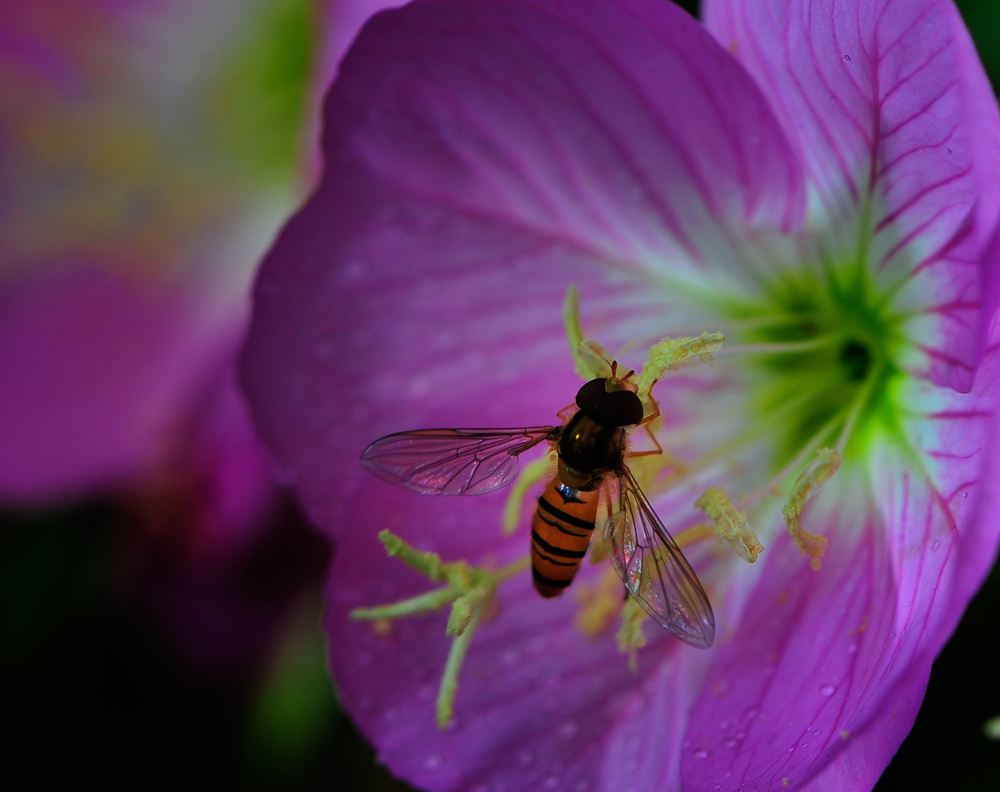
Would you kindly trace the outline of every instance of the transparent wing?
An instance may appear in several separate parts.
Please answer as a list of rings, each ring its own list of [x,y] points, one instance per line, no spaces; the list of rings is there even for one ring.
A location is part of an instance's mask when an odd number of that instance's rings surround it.
[[[700,648],[708,648],[714,642],[715,622],[710,603],[697,577],[678,546],[657,516],[629,470],[624,467],[618,474],[618,508],[607,521],[605,527],[605,541],[614,567],[629,592],[649,615],[663,627],[688,644]]]
[[[541,426],[510,429],[428,429],[397,433],[378,439],[366,448],[361,457],[362,462],[375,474],[388,481],[424,494],[473,495],[489,492],[511,482],[518,473],[517,456],[545,439],[556,439],[558,427]]]

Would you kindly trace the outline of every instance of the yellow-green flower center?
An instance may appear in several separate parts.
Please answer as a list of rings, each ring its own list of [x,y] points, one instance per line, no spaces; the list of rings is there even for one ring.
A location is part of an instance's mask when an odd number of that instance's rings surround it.
[[[773,470],[781,470],[805,448],[833,444],[846,458],[863,453],[871,429],[890,390],[889,385],[901,373],[894,362],[900,344],[899,321],[857,271],[827,274],[823,279],[797,273],[778,278],[767,290],[764,299],[730,304],[724,315],[740,329],[736,343],[752,353],[745,356],[750,390],[748,408],[757,422],[767,422],[774,440]]]

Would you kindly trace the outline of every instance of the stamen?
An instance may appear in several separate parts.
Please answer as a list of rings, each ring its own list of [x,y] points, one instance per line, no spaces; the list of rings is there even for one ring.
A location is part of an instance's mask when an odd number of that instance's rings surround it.
[[[524,467],[514,484],[506,500],[502,516],[502,528],[504,535],[512,535],[523,523],[522,507],[527,493],[534,485],[552,474],[553,465],[548,455],[541,459],[533,461]]]
[[[579,315],[579,290],[572,285],[567,288],[562,311],[563,323],[574,361],[576,373],[587,381],[608,375],[609,371],[606,351],[596,342],[585,340]]]
[[[636,390],[641,397],[648,396],[652,388],[667,370],[676,370],[683,365],[701,362],[710,362],[713,354],[725,343],[725,336],[720,332],[713,333],[703,332],[699,336],[674,338],[666,337],[652,347],[649,352],[646,364],[643,366]]]
[[[801,527],[802,516],[806,503],[813,497],[840,466],[841,458],[837,451],[827,448],[821,448],[816,453],[816,457],[797,478],[788,501],[782,510],[788,530],[794,542],[801,552],[811,556],[811,566],[818,570],[827,546],[827,541],[825,537],[807,532]]]
[[[764,548],[757,536],[750,528],[746,514],[736,508],[723,488],[715,487],[709,489],[694,503],[695,507],[702,509],[715,525],[715,534],[728,543],[741,558],[749,563],[754,563]]]
[[[436,722],[439,729],[444,730],[454,717],[454,703],[457,692],[459,675],[473,637],[479,624],[478,612],[468,623],[466,628],[459,634],[451,644],[439,687],[436,703]]]
[[[801,341],[777,342],[767,342],[738,345],[727,345],[719,354],[792,354],[830,347],[840,343],[844,337],[844,333],[838,332],[814,337]]]
[[[450,602],[452,607],[445,634],[455,639],[450,647],[437,698],[437,721],[439,728],[444,729],[453,718],[453,706],[458,684],[458,677],[473,635],[493,602],[497,585],[530,566],[530,556],[526,556],[492,573],[469,565],[465,561],[443,562],[437,553],[419,551],[386,529],[378,535],[389,556],[398,558],[412,568],[436,582],[443,581],[447,584],[436,590],[391,604],[355,609],[350,614],[353,619],[375,621],[380,632],[385,633],[385,620],[438,610]]]
[[[765,497],[779,494],[781,485],[789,475],[803,463],[805,459],[820,442],[833,431],[837,424],[843,421],[844,410],[841,410],[834,415],[802,445],[802,449],[782,471],[771,479],[768,484],[754,492],[746,501],[746,506],[752,506],[757,504]],[[820,448],[814,453],[818,455],[831,449]],[[840,457],[837,453],[837,466],[839,467]],[[815,464],[815,460],[810,465]]]
[[[637,652],[646,645],[646,639],[643,630],[643,624],[648,617],[646,613],[633,597],[627,596],[622,611],[623,623],[617,635],[618,648],[621,652],[629,655],[628,666],[633,672],[637,670]]]
[[[596,583],[580,582],[576,595],[581,607],[574,620],[575,626],[585,635],[593,639],[605,632],[613,618],[622,609],[622,582],[610,565]]]
[[[678,546],[682,549],[684,549],[699,542],[706,541],[715,537],[715,530],[713,526],[706,523],[698,523],[678,533],[673,537]]]
[[[861,413],[868,400],[878,378],[873,377],[869,377],[855,397],[848,416],[844,423],[836,444],[836,450],[839,455],[842,455],[848,441],[853,433],[854,428]]]
[[[739,319],[735,322],[742,330],[759,329],[763,327],[782,326],[811,321],[815,319],[815,313],[810,310],[781,310],[775,307],[765,314],[752,318]]]
[[[818,386],[813,389],[807,390],[768,413],[770,421],[766,422],[755,422],[743,431],[701,455],[698,459],[684,464],[681,469],[684,475],[689,477],[746,448],[761,440],[774,435],[772,423],[787,414],[793,413],[802,405],[807,403],[825,390],[825,386]],[[808,441],[799,455],[777,476],[747,500],[747,505],[756,505],[764,495],[770,494],[775,487],[788,476],[790,472],[800,466],[813,447],[832,431],[835,424],[841,419],[839,413]]]
[[[589,565],[595,565],[606,562],[609,557],[609,553],[604,533],[601,531],[595,531],[592,537],[588,551],[587,560]]]
[[[448,586],[394,603],[375,606],[354,608],[350,614],[351,618],[361,621],[376,621],[375,629],[385,632],[385,620],[399,618],[439,610],[449,603],[454,601],[456,597],[452,587]]]
[[[565,331],[572,355],[576,358],[577,350],[584,339],[579,312],[579,290],[574,285],[570,285],[566,291],[563,304],[562,315]],[[578,360],[577,373],[586,379],[595,378],[580,370]]]

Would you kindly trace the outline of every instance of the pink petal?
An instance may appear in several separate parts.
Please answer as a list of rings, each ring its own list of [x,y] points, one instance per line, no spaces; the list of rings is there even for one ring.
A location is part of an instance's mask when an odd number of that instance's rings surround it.
[[[863,539],[852,547],[833,532],[838,545],[827,553],[820,571],[814,573],[786,536],[769,545],[765,567],[735,634],[721,645],[706,684],[706,695],[701,696],[692,713],[681,765],[686,790],[710,790],[717,784],[731,783],[733,788],[784,789],[786,777],[795,785],[809,779],[845,743],[838,733],[855,725],[856,709],[869,703],[870,672],[885,648],[891,626],[892,576],[879,573],[881,551],[868,525]]]
[[[746,65],[768,96],[808,168],[811,184],[826,214],[846,240],[855,240],[858,209],[872,200],[874,240],[869,255],[881,291],[902,287],[896,301],[900,310],[920,310],[929,318],[918,330],[926,341],[926,367],[934,380],[968,391],[994,302],[983,305],[983,271],[979,263],[984,244],[992,232],[1000,202],[1000,123],[995,98],[961,19],[950,0],[866,3],[825,0],[805,4],[779,0],[758,0],[744,3],[710,0],[705,4],[706,22],[717,38]],[[856,255],[852,247],[833,251],[841,257]]]
[[[349,620],[350,608],[390,601],[427,591],[427,581],[398,562],[387,562],[371,531],[357,530],[343,533],[330,578],[327,620],[332,668],[346,708],[352,713],[390,771],[421,788],[438,790],[511,789],[618,789],[625,777],[645,788],[660,788],[665,781],[675,786],[683,719],[697,692],[707,655],[687,649],[661,631],[640,655],[638,673],[632,672],[610,633],[588,641],[572,623],[579,606],[572,593],[555,600],[540,601],[526,572],[502,585],[497,611],[479,628],[463,669],[455,704],[456,722],[443,732],[434,724],[434,701],[449,642],[444,633],[447,612],[394,621],[389,635],[379,636],[370,624]],[[495,564],[503,564],[528,552],[526,535],[501,541],[494,527],[482,523],[483,508],[466,500],[451,505],[381,486],[353,506],[425,547],[427,520],[437,520],[455,539],[454,546],[435,545],[446,559],[465,556],[487,537]],[[602,571],[587,565],[574,587]]]
[[[868,789],[877,779],[911,728],[926,686],[932,662],[950,636],[970,598],[988,572],[1000,538],[995,516],[997,497],[991,483],[1000,464],[998,446],[997,385],[1000,374],[1000,347],[990,348],[971,394],[963,395],[916,382],[904,399],[913,409],[901,417],[900,433],[913,447],[904,449],[887,439],[866,463],[869,481],[858,466],[841,469],[808,514],[831,543],[820,569],[814,572],[785,536],[768,547],[758,586],[749,598],[735,632],[722,643],[706,684],[709,694],[700,698],[692,716],[682,770],[686,790],[709,790],[726,779],[758,790],[793,788],[814,778],[841,779],[848,789]],[[866,496],[874,502],[870,512],[854,505]],[[922,413],[915,410],[921,403],[931,405]]]
[[[996,395],[1000,390],[1000,346],[1000,325],[994,322],[991,346],[987,349],[972,397],[935,412],[937,416],[911,422],[908,431],[919,443],[935,480],[932,510],[912,496],[906,503],[907,515],[887,513],[885,519],[899,527],[889,536],[894,546],[899,583],[895,666],[905,669],[886,685],[881,706],[876,708],[862,740],[854,741],[814,781],[810,789],[870,788],[911,728],[923,698],[932,663],[995,561],[1000,533],[996,518],[1000,505],[1000,489],[993,485],[1000,477],[1000,417],[996,410]],[[946,419],[944,415],[964,412],[969,417]],[[910,668],[903,666],[909,656]]]
[[[351,489],[361,449],[381,433],[426,425],[538,424],[568,402],[575,390],[559,316],[563,293],[571,282],[581,285],[595,336],[610,316],[669,311],[644,285],[657,278],[681,283],[711,270],[742,279],[732,249],[758,226],[791,227],[802,211],[799,171],[762,99],[748,78],[691,18],[669,3],[632,8],[613,4],[525,2],[428,2],[376,16],[361,34],[327,100],[325,144],[329,168],[324,185],[280,237],[259,278],[255,318],[245,359],[245,380],[264,436],[299,485],[313,516],[337,530],[343,509],[336,481]],[[631,328],[619,323],[616,337],[599,336],[610,344],[627,340]],[[730,243],[732,257],[713,257]]]
[[[331,32],[329,55],[333,64],[337,64],[349,48],[364,23],[377,12],[389,8],[395,8],[404,4],[405,0],[338,0],[328,5],[327,14],[328,25]],[[335,66],[327,73],[336,74]]]

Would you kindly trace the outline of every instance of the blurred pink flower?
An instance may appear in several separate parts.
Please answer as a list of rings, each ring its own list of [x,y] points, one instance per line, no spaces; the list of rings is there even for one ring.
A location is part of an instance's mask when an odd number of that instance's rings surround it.
[[[346,57],[326,103],[326,176],[305,208],[285,227],[262,269],[242,372],[261,431],[311,515],[339,547],[328,587],[332,669],[344,703],[394,774],[433,790],[870,789],[913,724],[932,663],[988,569],[997,548],[998,464],[996,394],[1000,349],[996,323],[1000,141],[996,101],[952,2],[715,0],[705,3],[705,28],[672,5],[621,0],[421,0],[370,22]],[[610,349],[642,349],[662,336],[722,329],[728,340],[714,366],[664,376],[656,392],[665,422],[657,438],[674,462],[671,478],[650,481],[651,499],[674,536],[703,520],[692,504],[710,486],[748,494],[748,515],[767,550],[753,568],[705,541],[685,549],[713,601],[719,633],[713,650],[695,651],[660,630],[649,631],[634,673],[609,634],[585,635],[574,625],[578,599],[540,600],[526,574],[503,584],[468,653],[449,729],[435,729],[433,700],[449,644],[442,614],[402,619],[379,631],[348,616],[355,607],[395,601],[427,590],[428,581],[384,556],[375,534],[387,527],[419,548],[491,568],[525,555],[528,539],[499,534],[503,494],[443,501],[394,488],[366,474],[357,457],[368,442],[387,432],[428,426],[536,426],[568,403],[577,390],[559,312],[568,284],[580,286],[583,329]],[[782,507],[821,446],[836,449],[843,464],[804,511],[805,527],[829,543],[805,558],[784,528]],[[583,569],[577,591],[603,574]],[[643,353],[623,352],[618,359],[638,365]]]
[[[261,548],[273,545],[278,527],[296,518],[288,500],[275,485],[271,458],[257,438],[235,375],[235,356],[248,322],[250,278],[271,237],[319,176],[319,99],[361,18],[339,20],[372,4],[313,0],[230,0],[208,4],[192,0],[43,0],[0,5],[0,394],[0,502],[7,508],[47,507],[112,496],[130,518],[128,541],[141,572],[134,573],[203,665],[224,667],[254,653],[234,638],[259,632],[283,606],[237,583]],[[305,542],[322,567],[323,553]]]
[[[245,2],[218,3],[210,9],[189,0],[132,3],[43,1],[29,4],[6,4],[0,14],[0,130],[0,167],[5,187],[0,213],[0,295],[3,341],[0,345],[0,416],[0,497],[15,504],[86,496],[143,480],[169,461],[194,407],[237,348],[248,310],[247,294],[254,267],[275,229],[307,187],[316,163],[309,136],[315,133],[315,97],[325,80],[311,71],[324,44],[313,3],[256,3],[251,14]]]

